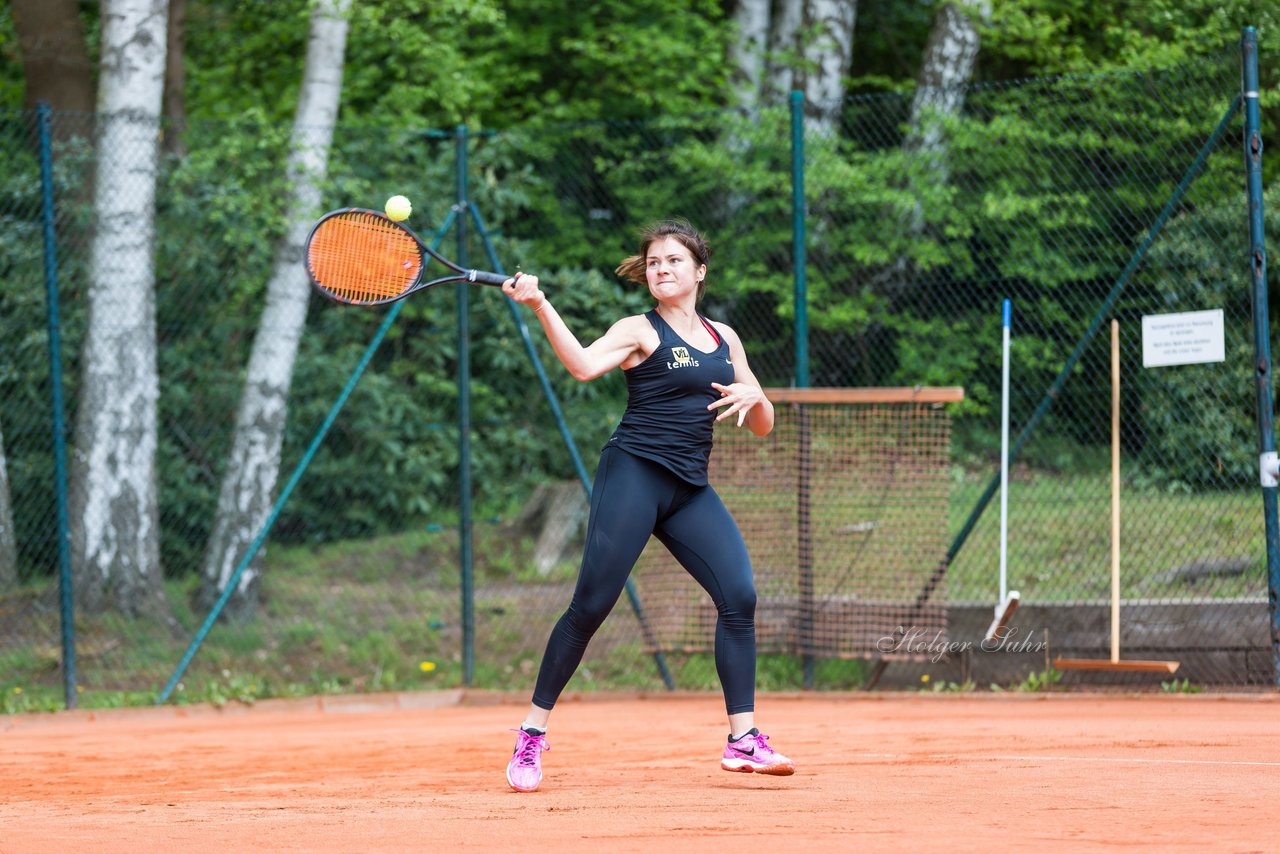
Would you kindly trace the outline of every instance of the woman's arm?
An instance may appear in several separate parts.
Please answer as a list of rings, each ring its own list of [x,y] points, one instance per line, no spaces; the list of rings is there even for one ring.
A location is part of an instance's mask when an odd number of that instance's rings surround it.
[[[734,382],[726,387],[715,382],[711,385],[723,395],[720,400],[710,404],[708,408],[728,407],[717,416],[717,421],[723,420],[734,413],[738,413],[738,426],[745,424],[756,436],[765,436],[772,430],[774,423],[774,407],[764,394],[759,382],[749,368],[745,351],[735,331],[723,323],[713,323],[715,327],[729,344],[731,361],[734,368]]]
[[[619,366],[640,347],[636,317],[628,317],[618,321],[600,338],[584,347],[558,314],[539,288],[537,276],[520,274],[504,283],[503,290],[509,297],[532,308],[558,358],[574,378],[585,382],[596,378]]]

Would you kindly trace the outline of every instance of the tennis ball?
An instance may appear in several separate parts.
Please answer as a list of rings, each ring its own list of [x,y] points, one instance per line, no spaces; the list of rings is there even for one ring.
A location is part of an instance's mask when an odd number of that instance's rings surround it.
[[[412,206],[409,200],[403,195],[394,195],[387,200],[384,209],[388,217],[394,221],[398,222],[406,219],[412,213]]]

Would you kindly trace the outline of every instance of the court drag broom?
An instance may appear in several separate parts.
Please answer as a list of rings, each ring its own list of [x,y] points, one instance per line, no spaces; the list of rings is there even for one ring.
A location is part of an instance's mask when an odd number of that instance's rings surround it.
[[[1120,549],[1120,388],[1119,322],[1112,319],[1111,329],[1112,427],[1111,493],[1111,571],[1110,660],[1057,658],[1051,663],[1056,670],[1091,670],[1175,673],[1181,664],[1177,661],[1141,660],[1136,659],[1124,660],[1120,658],[1120,592],[1119,571]]]

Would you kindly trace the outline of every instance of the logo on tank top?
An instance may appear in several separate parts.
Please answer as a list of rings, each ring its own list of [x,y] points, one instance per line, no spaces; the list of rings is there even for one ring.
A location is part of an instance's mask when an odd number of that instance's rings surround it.
[[[698,367],[700,363],[692,358],[687,347],[682,347],[674,346],[670,349],[675,362],[668,362],[667,366],[669,370],[674,369],[692,367]]]

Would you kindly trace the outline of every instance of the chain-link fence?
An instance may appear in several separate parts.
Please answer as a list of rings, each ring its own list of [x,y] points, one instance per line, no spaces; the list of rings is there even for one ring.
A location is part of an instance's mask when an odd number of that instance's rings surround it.
[[[990,500],[999,465],[1000,301],[1012,299],[1011,421],[1016,442],[1009,497],[1009,581],[1024,597],[1019,630],[1049,637],[1055,653],[1106,654],[1109,583],[1110,379],[1104,321],[1120,319],[1123,345],[1123,639],[1128,652],[1181,659],[1192,682],[1272,683],[1263,520],[1258,488],[1247,216],[1241,177],[1238,51],[1166,68],[848,99],[841,116],[809,115],[797,163],[790,104],[636,122],[527,127],[480,135],[339,126],[329,160],[326,205],[375,207],[395,192],[414,200],[413,229],[476,266],[534,271],[580,338],[594,338],[620,316],[646,310],[648,295],[611,275],[645,221],[685,215],[713,239],[705,314],[734,326],[765,386],[793,385],[800,350],[814,387],[963,386],[965,402],[953,405],[946,513],[950,558],[922,569],[920,596],[945,595],[954,639],[988,618],[997,591],[998,519]],[[546,636],[572,591],[584,515],[583,482],[626,403],[619,375],[580,385],[563,373],[538,333],[526,341],[510,307],[491,290],[469,295],[472,540],[460,542],[458,293],[438,288],[387,313],[311,302],[290,383],[276,495],[297,474],[268,534],[255,605],[218,622],[188,664],[175,696],[202,699],[459,684],[519,689],[530,684]],[[79,688],[155,697],[209,612],[211,545],[249,355],[259,323],[285,217],[287,127],[191,120],[162,150],[154,205],[155,517],[158,555],[147,609],[78,597],[74,630]],[[48,334],[42,176],[34,115],[0,115],[7,169],[0,204],[4,297],[0,309],[0,685],[7,699],[57,691],[60,678],[58,489]],[[102,405],[85,387],[90,294],[110,274],[96,261],[95,116],[52,115],[54,233],[73,543],[85,509],[75,498],[87,426]],[[645,607],[646,571],[601,633],[572,686],[663,686],[654,646],[633,615]],[[1142,367],[1142,317],[1222,309],[1225,361],[1176,367]],[[794,180],[804,180],[806,335],[797,341]],[[677,686],[714,685],[708,657],[667,648]],[[562,419],[549,404],[528,347],[539,356]],[[1044,664],[1020,658],[1013,682]],[[470,206],[456,206],[461,166]]]

